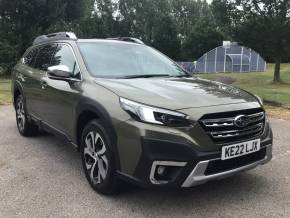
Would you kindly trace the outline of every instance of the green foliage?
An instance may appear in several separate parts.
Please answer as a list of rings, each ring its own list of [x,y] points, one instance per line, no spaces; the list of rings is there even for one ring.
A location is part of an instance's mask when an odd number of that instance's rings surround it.
[[[181,38],[181,49],[180,60],[189,61],[195,60],[201,56],[206,52],[222,44],[223,37],[219,30],[217,29],[217,25],[210,6],[206,1],[179,0],[178,0],[173,1],[173,10],[175,23],[177,24],[179,35],[180,40]]]
[[[223,36],[217,28],[210,6],[205,1],[181,0],[95,0],[0,0],[0,64],[1,68],[8,72],[36,36],[43,34],[60,31],[74,31],[79,37],[90,38],[101,38],[106,37],[129,36],[136,37],[141,39],[146,43],[160,50],[168,55],[175,60],[187,60],[191,61],[198,58],[206,51],[215,47],[221,43]]]
[[[71,0],[0,0],[0,65],[7,73],[9,71],[25,50],[32,42],[35,37],[42,34],[56,31],[57,30],[70,30],[75,28],[75,24],[72,24],[72,22],[81,20],[85,14],[89,14],[91,10],[89,6],[93,4],[92,0],[73,1]]]
[[[286,0],[277,1],[261,0],[213,0],[211,6],[204,0],[84,0],[0,0],[0,66],[3,71],[8,72],[36,36],[53,32],[64,31],[73,31],[81,38],[101,38],[123,36],[130,36],[142,39],[145,43],[158,49],[177,61],[194,61],[203,54],[221,44],[224,39],[237,41],[260,52],[269,61],[279,62],[289,60],[290,56],[290,19],[289,15],[290,1]]]

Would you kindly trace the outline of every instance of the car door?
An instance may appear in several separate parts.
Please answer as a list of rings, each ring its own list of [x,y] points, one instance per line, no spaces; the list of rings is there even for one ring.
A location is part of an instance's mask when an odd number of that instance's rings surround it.
[[[50,78],[46,76],[46,85],[43,91],[43,101],[44,110],[43,108],[44,117],[43,121],[44,121],[52,127],[60,131],[67,136],[72,136],[73,132],[73,112],[75,108],[79,98],[81,90],[80,88],[81,80],[80,69],[72,49],[70,45],[66,44],[58,44],[57,48],[53,55],[51,60],[50,65],[54,67],[60,65],[67,67],[71,73],[71,77],[77,81],[75,82],[66,82],[68,81],[50,79]]]
[[[46,77],[47,69],[50,65],[51,59],[53,54],[57,47],[57,45],[55,44],[47,44],[49,45],[40,46],[34,62],[33,67],[30,71],[31,74],[29,83],[29,87],[28,104],[30,108],[31,114],[32,115],[38,119],[43,120],[44,118],[44,111],[45,107],[44,102],[44,92],[43,92],[46,85]]]
[[[34,64],[39,48],[32,48],[25,54],[21,61],[21,64],[17,65],[18,67],[14,68],[16,81],[20,83],[21,84],[25,100],[26,100],[26,108],[29,114],[34,115],[34,107],[33,107],[36,90],[38,88],[39,88],[37,80],[38,80],[38,75],[35,74],[34,69]]]

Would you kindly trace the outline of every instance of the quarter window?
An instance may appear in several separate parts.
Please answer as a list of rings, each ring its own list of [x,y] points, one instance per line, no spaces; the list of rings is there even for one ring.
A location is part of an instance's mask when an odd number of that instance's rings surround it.
[[[28,54],[24,57],[23,61],[25,65],[27,65],[31,67],[33,67],[37,53],[38,53],[38,48],[33,48],[32,50],[28,52]]]

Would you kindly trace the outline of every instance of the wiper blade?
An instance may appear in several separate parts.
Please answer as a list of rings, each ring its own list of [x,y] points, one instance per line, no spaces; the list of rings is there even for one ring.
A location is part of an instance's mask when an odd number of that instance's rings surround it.
[[[171,75],[165,74],[147,74],[143,75],[132,75],[121,77],[119,78],[122,79],[126,79],[141,78],[145,78],[160,77],[168,77]]]
[[[186,78],[191,77],[191,76],[187,74],[185,75],[178,75],[173,77],[183,78],[181,77],[188,77]]]

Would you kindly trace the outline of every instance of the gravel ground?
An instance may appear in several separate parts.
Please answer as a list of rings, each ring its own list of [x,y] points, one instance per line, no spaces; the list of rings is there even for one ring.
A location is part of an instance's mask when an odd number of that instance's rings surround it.
[[[80,155],[70,146],[50,135],[44,135],[33,138],[24,138],[19,135],[15,123],[14,112],[11,106],[0,106],[0,217],[140,217],[290,217],[290,121],[271,119],[272,126],[274,131],[274,156],[271,162],[255,169],[224,180],[215,181],[196,187],[184,190],[146,190],[129,185],[124,186],[122,192],[118,195],[111,197],[102,196],[92,191],[86,180],[81,167]]]

